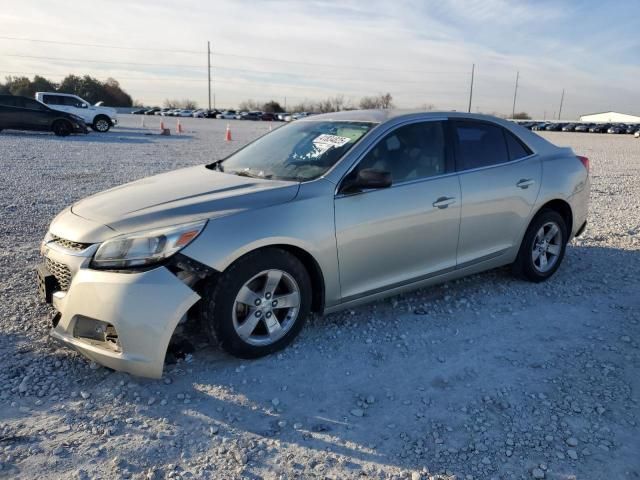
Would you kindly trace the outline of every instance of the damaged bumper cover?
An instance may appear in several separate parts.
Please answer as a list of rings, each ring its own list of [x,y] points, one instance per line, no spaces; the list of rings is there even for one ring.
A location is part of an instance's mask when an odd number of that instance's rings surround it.
[[[120,272],[95,270],[87,268],[78,268],[67,291],[55,291],[51,297],[53,306],[60,313],[59,320],[49,333],[53,338],[100,364],[114,369],[145,377],[159,378],[162,374],[166,351],[172,335],[177,325],[187,312],[200,299],[199,295],[165,267],[161,266],[144,272]]]

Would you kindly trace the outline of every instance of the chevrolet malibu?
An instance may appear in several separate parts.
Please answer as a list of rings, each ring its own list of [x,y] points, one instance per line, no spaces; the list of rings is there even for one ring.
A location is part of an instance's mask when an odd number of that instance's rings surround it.
[[[51,336],[104,366],[148,377],[161,377],[167,347],[177,326],[192,319],[228,353],[244,358],[256,358],[287,346],[297,335],[311,312],[328,313],[378,298],[507,265],[521,278],[534,282],[546,281],[560,267],[567,243],[585,229],[590,188],[588,159],[556,146],[514,123],[482,115],[455,113],[405,113],[390,111],[356,111],[310,116],[269,133],[223,160],[142,179],[83,199],[60,213],[52,222],[41,247],[43,262],[38,268],[39,290],[56,311]]]

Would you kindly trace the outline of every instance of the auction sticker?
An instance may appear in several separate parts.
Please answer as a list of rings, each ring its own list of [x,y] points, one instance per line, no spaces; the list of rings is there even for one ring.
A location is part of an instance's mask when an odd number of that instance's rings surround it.
[[[330,147],[334,147],[338,148],[343,146],[347,144],[350,140],[350,138],[346,137],[326,134],[322,134],[314,139],[313,142],[315,144],[324,144]]]

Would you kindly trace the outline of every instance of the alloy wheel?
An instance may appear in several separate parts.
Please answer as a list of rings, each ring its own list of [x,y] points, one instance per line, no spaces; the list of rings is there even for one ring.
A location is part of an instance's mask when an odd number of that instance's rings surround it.
[[[232,319],[234,328],[239,337],[246,343],[257,346],[264,346],[273,344],[283,337],[291,328],[297,319],[301,303],[300,289],[294,278],[283,270],[272,269],[260,272],[243,285],[236,296],[233,307]]]
[[[95,127],[98,131],[103,132],[105,132],[109,130],[109,124],[107,120],[103,119],[100,119],[95,122]]]
[[[534,268],[541,273],[546,273],[554,267],[558,260],[562,250],[562,232],[559,226],[554,222],[546,222],[538,231],[534,239],[531,253]]]

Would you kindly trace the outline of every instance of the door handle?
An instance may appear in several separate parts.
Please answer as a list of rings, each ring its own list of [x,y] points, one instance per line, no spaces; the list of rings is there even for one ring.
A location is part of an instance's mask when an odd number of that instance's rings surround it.
[[[536,182],[532,179],[522,179],[515,185],[518,187],[522,189],[526,189],[530,186],[534,185],[535,183]]]
[[[442,209],[446,208],[450,205],[456,202],[455,197],[440,197],[432,204],[434,208],[435,207]]]

